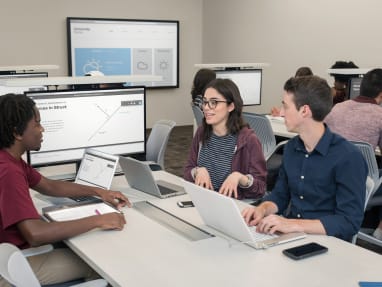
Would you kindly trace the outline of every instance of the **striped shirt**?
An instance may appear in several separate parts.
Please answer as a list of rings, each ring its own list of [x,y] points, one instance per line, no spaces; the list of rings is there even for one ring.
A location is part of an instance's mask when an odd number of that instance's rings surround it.
[[[208,170],[214,190],[218,191],[225,180],[231,173],[232,167],[232,162],[233,156],[235,152],[237,140],[237,135],[228,134],[220,137],[214,134],[210,138],[201,148],[198,160],[198,167],[204,167]]]

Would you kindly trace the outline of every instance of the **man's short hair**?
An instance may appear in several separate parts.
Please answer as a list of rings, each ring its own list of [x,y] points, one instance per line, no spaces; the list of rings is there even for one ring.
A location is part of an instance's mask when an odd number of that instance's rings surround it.
[[[28,123],[35,115],[35,109],[34,111],[35,102],[28,97],[22,94],[7,94],[0,97],[0,149],[7,148],[13,145],[15,141],[15,137],[14,134],[23,135]]]
[[[363,96],[371,98],[376,98],[382,91],[382,69],[378,68],[372,70],[365,74],[362,80],[360,88],[360,95]]]
[[[317,76],[308,76],[304,77],[293,77],[286,81],[284,88],[285,91],[294,95],[293,100],[297,109],[305,105],[309,106],[312,112],[312,116],[315,121],[323,121],[326,116],[330,111],[332,107],[333,103],[333,99],[331,94],[331,90],[326,80],[323,79]]]

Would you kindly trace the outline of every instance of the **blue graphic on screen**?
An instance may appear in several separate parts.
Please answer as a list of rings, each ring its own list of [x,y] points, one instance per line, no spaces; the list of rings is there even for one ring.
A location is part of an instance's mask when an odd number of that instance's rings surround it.
[[[75,48],[75,61],[76,65],[75,70],[75,76],[83,76],[91,71],[101,71],[105,75],[131,75],[131,48]]]

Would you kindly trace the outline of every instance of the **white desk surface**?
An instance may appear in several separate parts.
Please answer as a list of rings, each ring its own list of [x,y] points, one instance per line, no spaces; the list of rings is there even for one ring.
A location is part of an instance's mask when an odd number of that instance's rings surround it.
[[[284,118],[282,117],[275,117],[270,115],[266,115],[266,116],[270,121],[274,135],[289,138],[291,138],[297,135],[297,133],[295,133],[287,131],[284,121]]]
[[[237,244],[230,248],[225,238],[217,237],[196,241],[192,241],[155,222],[134,209],[124,208],[127,223],[123,231],[105,231],[95,230],[68,240],[67,244],[113,286],[252,286],[352,286],[358,286],[358,281],[382,281],[382,256],[362,248],[332,237],[310,235],[302,240],[272,247],[266,250],[256,250],[245,245]],[[213,233],[218,234],[204,225],[194,208],[178,208],[176,201],[189,199],[187,195],[161,200],[128,188],[124,176],[117,176],[113,182],[113,189],[123,191],[134,201],[145,199],[189,222]],[[283,249],[314,241],[329,247],[328,253],[299,261],[289,259],[281,253]],[[156,178],[179,180],[176,176],[161,171],[155,173]]]
[[[287,131],[284,121],[284,118],[280,117],[275,117],[270,115],[266,115],[266,116],[270,121],[272,128],[273,131],[275,136],[279,136],[287,138],[291,138],[297,135],[297,133],[295,133]],[[381,156],[381,151],[378,146],[375,150],[375,154],[378,156]]]

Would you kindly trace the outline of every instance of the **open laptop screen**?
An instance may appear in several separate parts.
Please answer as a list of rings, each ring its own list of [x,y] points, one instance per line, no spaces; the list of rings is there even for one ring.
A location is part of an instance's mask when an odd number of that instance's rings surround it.
[[[87,149],[84,154],[80,167],[77,174],[75,182],[81,184],[95,186],[106,189],[110,189],[111,184],[115,171],[118,161],[118,156],[115,156]]]

